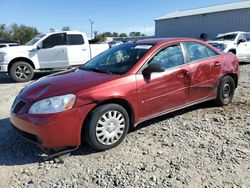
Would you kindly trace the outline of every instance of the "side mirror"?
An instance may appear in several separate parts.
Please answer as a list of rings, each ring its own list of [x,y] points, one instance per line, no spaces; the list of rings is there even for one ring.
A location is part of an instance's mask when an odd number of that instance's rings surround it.
[[[239,44],[247,41],[244,39],[239,39],[237,44]]]
[[[42,43],[38,43],[37,48],[37,50],[44,48],[43,47]]]
[[[149,78],[150,78],[151,73],[156,72],[164,72],[164,68],[159,65],[159,64],[152,63],[150,64],[144,69],[142,71],[143,76],[148,79]]]

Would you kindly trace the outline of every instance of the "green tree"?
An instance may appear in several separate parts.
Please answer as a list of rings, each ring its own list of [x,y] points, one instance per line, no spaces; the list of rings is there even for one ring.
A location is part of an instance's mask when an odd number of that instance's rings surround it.
[[[122,33],[118,35],[120,36],[118,37],[128,37],[126,33]]]
[[[19,40],[21,44],[23,44],[30,40],[31,39],[36,35],[38,34],[38,30],[35,28],[30,26],[22,25],[24,24],[19,25],[15,23],[10,26],[10,39],[15,40]]]
[[[130,32],[129,35],[131,37],[136,37],[141,36],[141,33],[139,32],[132,31],[134,32]]]
[[[119,35],[117,32],[113,32],[112,35],[114,37],[118,37]]]
[[[9,39],[10,37],[10,33],[8,32],[5,24],[0,24],[0,39]]]

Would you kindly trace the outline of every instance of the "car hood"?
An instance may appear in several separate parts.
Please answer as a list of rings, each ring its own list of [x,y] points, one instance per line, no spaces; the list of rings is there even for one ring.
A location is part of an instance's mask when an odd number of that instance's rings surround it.
[[[76,94],[81,93],[90,88],[115,79],[119,76],[101,73],[86,71],[79,69],[72,69],[65,71],[46,76],[30,84],[20,92],[20,96],[25,100],[30,101],[36,101],[44,99],[49,97],[62,95],[67,94]]]
[[[33,49],[35,47],[31,46],[27,46],[23,45],[24,46],[15,46],[5,47],[0,49],[1,52],[9,53],[16,52],[14,53],[19,52],[26,52]]]

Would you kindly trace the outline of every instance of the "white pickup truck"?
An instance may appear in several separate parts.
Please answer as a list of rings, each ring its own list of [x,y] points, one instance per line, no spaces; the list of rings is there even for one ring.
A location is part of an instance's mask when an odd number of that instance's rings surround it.
[[[250,32],[246,32],[238,31],[237,32],[233,32],[221,34],[218,35],[215,40],[211,41],[207,41],[207,42],[215,47],[219,48],[222,51],[227,52],[231,52],[235,54],[238,58],[240,62],[250,62]]]
[[[81,32],[75,31],[59,31],[61,32],[56,32],[41,34],[38,35],[24,45],[20,46],[8,47],[0,48],[0,72],[4,72],[9,74],[12,79],[17,82],[24,82],[28,81],[32,79],[36,71],[52,70],[63,69],[84,64],[89,60],[95,56],[101,53],[109,48],[109,44],[89,44],[89,42],[86,34]]]

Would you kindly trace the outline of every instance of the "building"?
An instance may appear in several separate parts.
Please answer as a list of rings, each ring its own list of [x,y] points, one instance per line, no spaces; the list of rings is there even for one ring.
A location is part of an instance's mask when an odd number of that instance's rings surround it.
[[[176,11],[161,17],[155,19],[155,33],[156,37],[188,37],[208,39],[212,39],[216,37],[220,33],[224,33],[234,31],[250,31],[250,0],[242,1],[231,3],[224,4],[205,7],[180,11]]]

